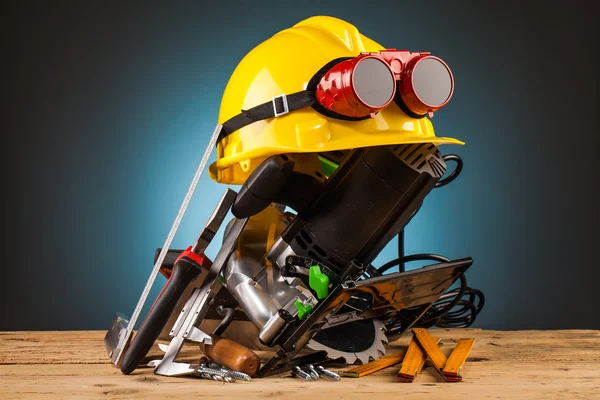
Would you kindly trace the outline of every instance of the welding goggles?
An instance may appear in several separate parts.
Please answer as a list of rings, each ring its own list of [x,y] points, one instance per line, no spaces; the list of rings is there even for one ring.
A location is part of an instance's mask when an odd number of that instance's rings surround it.
[[[449,67],[445,62],[427,52],[416,53],[404,50],[388,49],[373,53],[362,53],[356,57],[347,57],[335,59],[324,66],[310,79],[305,90],[290,94],[283,94],[275,97],[270,101],[246,110],[224,122],[218,141],[239,129],[254,122],[284,115],[292,111],[309,107],[326,116],[344,120],[361,120],[374,117],[376,113],[394,102],[408,116],[414,118],[422,118],[433,113],[446,105],[453,94],[454,80]]]

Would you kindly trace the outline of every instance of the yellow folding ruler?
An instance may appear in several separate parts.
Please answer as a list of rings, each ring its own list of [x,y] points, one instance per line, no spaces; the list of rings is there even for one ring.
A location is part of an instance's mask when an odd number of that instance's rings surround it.
[[[470,339],[460,339],[447,361],[447,362],[442,372],[447,381],[450,378],[459,378],[460,381],[462,378],[459,374],[465,362],[473,347],[475,339]]]
[[[397,380],[401,382],[412,382],[423,367],[427,358],[429,359],[436,370],[440,372],[446,381],[451,382],[460,382],[462,378],[459,373],[470,353],[475,342],[475,339],[460,339],[448,359],[438,347],[439,338],[431,337],[425,328],[413,328],[412,331],[414,335],[410,343],[400,370],[397,375]]]
[[[411,341],[407,350],[400,369],[397,375],[397,381],[409,383],[412,382],[425,365],[426,359],[422,349],[414,337]],[[433,338],[436,345],[439,341],[439,338]]]
[[[343,372],[343,376],[348,377],[357,378],[368,375],[375,372],[402,362],[405,353],[403,352],[393,354],[391,355],[385,356],[379,359]]]

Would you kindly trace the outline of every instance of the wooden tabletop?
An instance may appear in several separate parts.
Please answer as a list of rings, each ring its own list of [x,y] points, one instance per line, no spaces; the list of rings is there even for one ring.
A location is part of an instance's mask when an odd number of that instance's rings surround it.
[[[323,381],[307,382],[285,375],[246,382],[226,383],[190,378],[173,378],[154,375],[150,368],[142,368],[127,377],[109,363],[103,341],[104,331],[28,332],[0,332],[0,399],[48,398],[158,398],[162,399],[185,398],[297,399],[301,398],[324,399],[365,399],[378,400],[386,398],[400,399],[410,397],[416,400],[435,399],[567,399],[600,399],[600,331],[584,330],[544,331],[485,331],[473,329],[431,329],[431,335],[441,338],[442,348],[447,355],[460,338],[472,337],[477,339],[474,348],[462,371],[463,383],[446,383],[430,366],[426,366],[413,383],[398,383],[395,379],[399,366],[394,366],[362,378],[344,378],[338,382]],[[411,335],[407,335],[388,347],[388,354],[405,350]],[[188,347],[186,356],[200,354],[196,347]]]

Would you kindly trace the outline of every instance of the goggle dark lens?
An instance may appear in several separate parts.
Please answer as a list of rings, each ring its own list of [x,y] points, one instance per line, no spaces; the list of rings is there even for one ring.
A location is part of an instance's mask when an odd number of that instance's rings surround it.
[[[374,108],[381,108],[388,104],[394,96],[396,83],[392,72],[390,68],[383,60],[376,58],[364,58],[354,67],[352,83],[357,96],[366,106]]]
[[[411,78],[414,92],[423,103],[431,107],[437,107],[441,106],[447,102],[452,93],[453,87],[453,79],[451,74],[446,65],[437,58],[428,57],[418,61],[414,67]]]

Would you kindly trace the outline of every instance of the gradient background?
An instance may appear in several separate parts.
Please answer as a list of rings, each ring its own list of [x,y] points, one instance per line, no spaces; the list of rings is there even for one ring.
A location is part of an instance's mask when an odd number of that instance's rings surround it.
[[[444,146],[441,151],[458,153],[465,160],[464,172],[455,183],[432,193],[407,229],[407,252],[434,252],[451,257],[472,256],[476,262],[467,274],[469,284],[485,291],[487,303],[475,326],[497,329],[600,328],[597,289],[600,277],[597,253],[600,196],[597,187],[598,144],[598,17],[585,2],[569,1],[553,6],[546,2],[283,1],[241,2],[172,2],[155,7],[146,2],[21,2],[3,7],[2,22],[9,44],[3,50],[5,104],[3,111],[4,187],[2,309],[1,330],[70,329],[107,329],[116,310],[130,315],[151,270],[154,250],[163,243],[216,122],[222,92],[233,69],[249,50],[275,33],[311,15],[333,15],[347,20],[384,46],[432,52],[449,63],[457,79],[454,99],[433,120],[438,135],[464,139],[466,147]],[[192,243],[224,189],[205,175],[173,245],[180,248]],[[396,255],[394,243],[379,258],[380,263]],[[217,249],[212,245],[207,254],[214,256]]]

